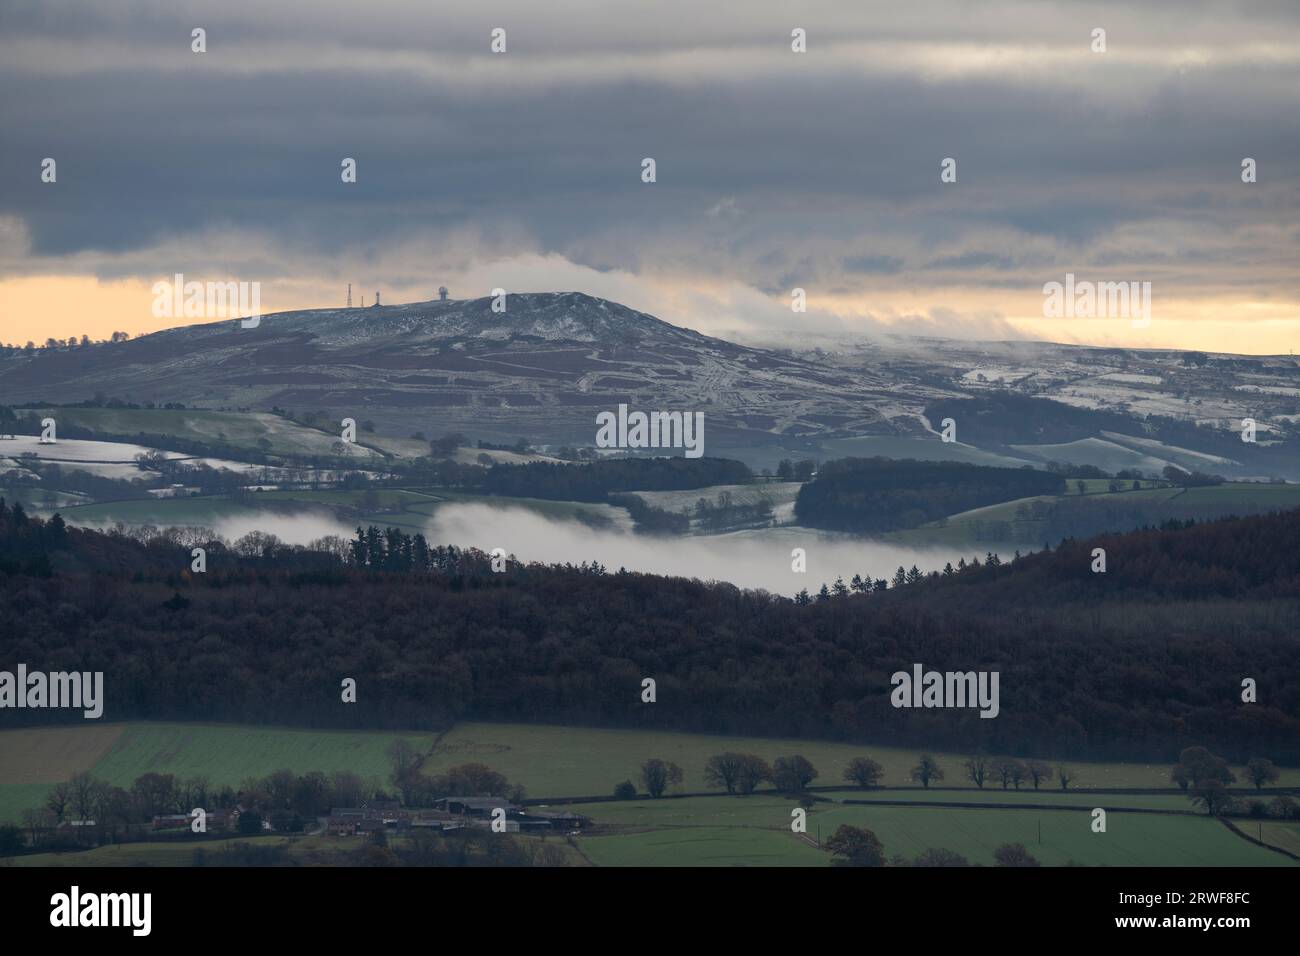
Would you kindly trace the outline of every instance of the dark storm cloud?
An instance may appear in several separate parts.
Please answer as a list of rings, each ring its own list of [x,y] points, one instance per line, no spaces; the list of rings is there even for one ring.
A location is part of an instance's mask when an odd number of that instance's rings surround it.
[[[448,232],[464,225],[602,270],[694,267],[718,270],[760,288],[798,273],[822,278],[952,270],[989,276],[1102,243],[1118,229],[1147,228],[1154,247],[1177,242],[1188,256],[1214,257],[1214,236],[1292,214],[1297,193],[1272,184],[1300,178],[1300,137],[1291,121],[1298,67],[1296,13],[1285,3],[1256,7],[1250,19],[1218,20],[1214,4],[1075,5],[931,5],[870,15],[855,4],[814,3],[796,16],[775,3],[755,3],[742,18],[688,6],[558,4],[547,17],[533,5],[317,4],[106,4],[9,4],[4,20],[14,56],[0,55],[0,119],[11,147],[0,154],[0,213],[24,221],[36,257],[141,249],[210,227],[254,230],[313,253]],[[1258,157],[1264,182],[1250,197],[1231,192],[1243,155]],[[59,190],[53,197],[36,179],[44,155],[59,159]],[[1089,55],[1088,30],[1110,23],[1112,54]],[[510,28],[510,53],[487,54],[488,30],[500,23]],[[809,30],[810,53],[789,53],[789,28],[798,22]],[[958,159],[958,193],[939,185],[939,162]],[[338,166],[344,156],[358,159],[359,182],[343,187]],[[189,28],[209,30],[209,53],[189,54]],[[658,184],[644,187],[638,176],[645,155],[658,161]],[[1007,250],[1008,234],[1025,237],[1024,248]]]

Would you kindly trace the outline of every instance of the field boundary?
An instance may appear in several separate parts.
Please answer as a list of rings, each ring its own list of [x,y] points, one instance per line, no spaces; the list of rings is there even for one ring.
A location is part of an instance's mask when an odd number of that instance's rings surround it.
[[[920,807],[972,809],[1032,810],[1055,811],[1079,811],[1091,813],[1094,808],[1082,805],[1025,804],[1003,803],[916,801],[894,800],[857,800],[847,799],[840,802],[844,805],[864,806]],[[1187,809],[1134,808],[1126,807],[1107,808],[1113,812],[1195,816],[1201,816],[1196,811]]]
[[[1246,841],[1266,849],[1276,852],[1294,860],[1300,861],[1300,856],[1285,849],[1263,841],[1251,836],[1237,826],[1227,818],[1219,817],[1220,822],[1229,830]]]
[[[703,797],[785,797],[796,800],[800,794],[788,794],[772,789],[760,789],[748,794],[730,793],[724,790],[672,793],[666,793],[656,799],[640,792],[633,798],[618,797],[613,795],[530,797],[517,801],[520,805],[535,806],[543,804],[578,803],[604,803],[631,802],[641,800],[667,800]],[[1088,788],[1065,791],[1036,791],[1043,793],[1066,793],[1074,795],[1122,796],[1129,795],[1172,796],[1186,796],[1182,790],[1175,788]],[[1036,808],[1039,804],[1000,804],[984,803],[966,804],[938,801],[904,801],[845,799],[838,802],[849,804],[875,803],[882,804],[997,807],[1021,807]],[[1235,796],[1254,795],[1258,797],[1288,795],[1300,796],[1300,788],[1265,788],[1261,791],[1229,792]],[[932,787],[924,792],[955,793],[998,792],[967,787]],[[855,789],[843,786],[810,786],[800,793],[828,793],[845,792]],[[910,787],[876,787],[864,792],[910,791],[917,789]],[[1193,810],[1146,810],[1153,812],[1186,813],[1197,815]],[[1056,809],[1056,805],[1041,805],[1045,809]],[[1006,792],[1030,793],[1035,792],[1022,790]]]

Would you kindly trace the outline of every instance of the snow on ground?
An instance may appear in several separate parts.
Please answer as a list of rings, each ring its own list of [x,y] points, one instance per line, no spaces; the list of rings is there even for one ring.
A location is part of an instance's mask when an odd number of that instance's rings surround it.
[[[692,512],[700,498],[705,498],[713,505],[721,493],[728,492],[734,505],[756,505],[761,498],[767,498],[773,506],[774,515],[779,516],[783,513],[789,515],[784,520],[790,520],[793,515],[794,501],[801,486],[800,482],[762,482],[753,484],[735,485],[721,485],[681,491],[630,491],[651,507],[674,512]]]
[[[135,455],[156,452],[157,450],[135,444],[71,439],[59,439],[56,443],[42,444],[37,436],[18,435],[11,439],[0,439],[0,455],[15,458],[30,451],[44,460],[63,464],[79,461],[91,461],[135,464]],[[186,457],[175,452],[158,452],[170,459]]]
[[[1248,384],[1241,384],[1232,386],[1234,391],[1262,394],[1285,396],[1300,396],[1300,388],[1295,387],[1277,386],[1268,386]]]
[[[1067,443],[1036,445],[1011,445],[1016,450],[1037,455],[1044,459],[1077,464],[1091,464],[1110,472],[1126,469],[1136,469],[1147,474],[1157,474],[1170,462],[1112,442],[1097,438],[1089,438]]]
[[[988,382],[996,382],[1003,383],[1014,382],[1034,374],[1033,370],[1022,368],[999,366],[984,366],[965,372],[962,376],[963,380],[971,383]]]
[[[1130,388],[1098,381],[1066,386],[1058,392],[1043,396],[1073,406],[1094,409],[1112,409],[1122,405],[1139,418],[1148,415],[1182,418],[1199,417],[1219,417],[1228,418],[1244,414],[1245,404],[1229,400],[1209,397],[1187,401],[1172,393]]]
[[[1099,376],[1099,380],[1135,384],[1158,385],[1162,384],[1163,380],[1161,376],[1126,373],[1109,373],[1105,375]]]
[[[1238,463],[1227,458],[1167,444],[1157,440],[1117,434],[1109,432],[1101,432],[1104,438],[1127,447],[1136,448],[1149,454],[1171,460],[1181,465],[1183,461],[1190,460],[1208,465],[1232,465]]]

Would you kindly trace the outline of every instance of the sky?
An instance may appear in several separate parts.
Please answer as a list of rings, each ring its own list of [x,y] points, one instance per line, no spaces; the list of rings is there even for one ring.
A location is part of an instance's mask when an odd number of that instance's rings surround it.
[[[349,281],[357,302],[428,300],[444,283],[458,299],[506,291],[587,291],[707,333],[755,340],[802,331],[860,336],[889,332],[1284,354],[1300,345],[1300,3],[1131,0],[1127,2],[716,2],[426,2],[311,0],[0,0],[0,342],[149,332],[184,321],[152,315],[153,284],[181,272],[188,280],[260,282],[262,311],[343,305]],[[1043,286],[1072,274],[1080,281],[1150,283],[1150,322],[1123,316],[1045,317]],[[357,182],[341,182],[342,159],[356,159]],[[807,53],[791,52],[793,29],[806,30]],[[793,288],[806,290],[807,312],[791,311]],[[1257,182],[1242,182],[1242,159],[1255,159]],[[656,182],[642,182],[643,158],[655,158]],[[491,52],[493,29],[505,29],[506,52]],[[940,181],[944,159],[956,160],[956,182]],[[192,30],[206,30],[206,52],[192,52]],[[56,160],[56,182],[42,182],[43,159]],[[1106,52],[1094,52],[1094,29],[1105,30]]]

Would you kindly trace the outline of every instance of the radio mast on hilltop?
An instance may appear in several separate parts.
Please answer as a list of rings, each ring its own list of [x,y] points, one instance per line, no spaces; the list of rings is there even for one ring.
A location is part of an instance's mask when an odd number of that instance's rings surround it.
[[[446,286],[442,286],[438,289],[439,297],[440,301],[448,301],[449,290]]]
[[[380,306],[380,292],[377,290],[376,292],[374,306]]]
[[[347,292],[347,308],[352,308],[352,297],[351,284],[349,282]]]

